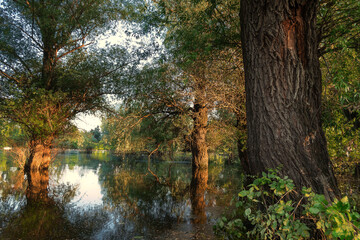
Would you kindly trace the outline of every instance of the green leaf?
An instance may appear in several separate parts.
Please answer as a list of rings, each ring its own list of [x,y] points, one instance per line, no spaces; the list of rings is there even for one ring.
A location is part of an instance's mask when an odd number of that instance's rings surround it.
[[[314,207],[310,207],[309,210],[310,213],[313,214],[317,214],[321,211],[319,209]]]
[[[248,191],[246,190],[241,191],[238,195],[240,197],[244,197],[248,195]]]
[[[251,209],[249,208],[247,208],[244,213],[247,218],[251,213]]]

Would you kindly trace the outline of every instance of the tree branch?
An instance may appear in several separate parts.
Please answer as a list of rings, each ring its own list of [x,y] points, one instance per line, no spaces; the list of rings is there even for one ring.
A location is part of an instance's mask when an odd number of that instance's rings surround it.
[[[82,45],[72,49],[72,50],[69,51],[64,53],[58,57],[56,58],[56,62],[57,61],[63,57],[73,52],[89,45],[93,43],[92,42],[87,44],[82,44]]]
[[[11,76],[7,74],[1,70],[0,69],[0,74],[9,79],[13,80],[17,83],[18,83],[19,85],[20,81],[14,77]]]

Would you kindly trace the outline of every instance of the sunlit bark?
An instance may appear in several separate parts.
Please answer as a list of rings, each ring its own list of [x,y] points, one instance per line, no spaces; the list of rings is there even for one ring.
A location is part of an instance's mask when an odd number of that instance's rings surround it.
[[[25,166],[25,171],[28,172],[31,170],[37,170],[48,169],[52,158],[52,145],[53,141],[50,137],[46,142],[40,143],[39,142],[34,140],[30,141],[29,145],[30,153]]]
[[[208,115],[206,106],[199,104],[195,104],[194,119],[194,126],[193,131],[191,137],[192,162],[192,168],[195,169],[201,168],[208,169],[208,153],[206,141],[207,125]]]
[[[40,171],[29,171],[27,174],[27,179],[28,185],[26,190],[26,194],[27,202],[28,205],[33,203],[36,204],[50,203],[52,200],[49,198],[48,193],[49,177],[49,173],[47,169],[44,169]]]
[[[195,97],[193,115],[194,124],[193,129],[191,136],[192,165],[192,177],[190,193],[191,200],[192,206],[192,210],[195,218],[194,221],[196,223],[206,223],[205,205],[204,194],[207,187],[208,173],[208,149],[206,141],[206,137],[208,120],[208,109],[206,105],[206,88],[205,90],[206,85],[203,74],[198,74],[195,78]]]
[[[202,224],[206,223],[207,218],[206,216],[205,205],[206,207],[205,198],[205,192],[207,187],[208,175],[208,168],[204,169],[196,168],[198,169],[193,169],[193,173],[190,190],[190,195],[192,208],[192,212],[194,216],[193,222]]]

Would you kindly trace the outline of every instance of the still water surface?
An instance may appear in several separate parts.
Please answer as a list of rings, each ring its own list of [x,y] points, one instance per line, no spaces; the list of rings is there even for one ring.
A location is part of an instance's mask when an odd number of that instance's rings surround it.
[[[148,171],[148,162],[143,159],[121,159],[106,153],[81,154],[69,152],[65,154],[59,154],[51,166],[49,172],[31,176],[33,186],[29,187],[28,182],[22,171],[17,170],[12,164],[9,154],[0,153],[0,239],[215,239],[212,230],[213,225],[241,186],[240,172],[236,166],[231,167],[221,164],[210,164],[208,175],[208,185],[207,189],[200,198],[190,199],[189,188],[191,180],[191,164],[185,161],[181,162],[152,161],[150,168],[156,177]]]

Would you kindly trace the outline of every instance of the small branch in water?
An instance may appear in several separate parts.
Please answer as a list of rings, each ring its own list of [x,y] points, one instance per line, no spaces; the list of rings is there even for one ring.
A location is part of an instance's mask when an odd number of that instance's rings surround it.
[[[161,184],[159,177],[154,173],[152,171],[150,167],[151,163],[151,155],[156,152],[159,148],[161,144],[158,144],[156,148],[152,151],[150,153],[148,156],[148,171],[156,178],[157,182]]]
[[[171,187],[171,185],[169,181],[167,181],[164,183],[162,183],[157,175],[152,171],[150,167],[151,163],[151,155],[156,152],[159,148],[161,144],[158,144],[156,148],[152,151],[150,153],[148,156],[148,171],[154,176],[156,180],[159,184],[164,185]]]

